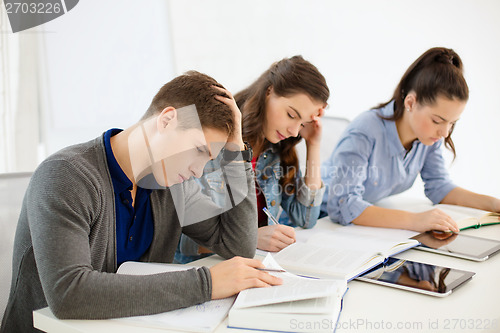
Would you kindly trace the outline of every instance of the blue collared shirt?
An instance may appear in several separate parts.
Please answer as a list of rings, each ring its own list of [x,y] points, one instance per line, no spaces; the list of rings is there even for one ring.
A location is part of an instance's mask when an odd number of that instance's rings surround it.
[[[154,230],[150,197],[151,190],[137,187],[134,205],[132,207],[132,199],[131,192],[133,185],[121,168],[115,158],[110,143],[110,138],[114,135],[122,131],[121,129],[111,129],[104,133],[104,140],[108,166],[112,180],[115,198],[116,228],[117,266],[126,261],[138,261],[143,254],[147,251],[151,244],[153,237]]]
[[[443,139],[430,146],[426,146],[416,139],[408,153],[400,141],[396,126],[395,121],[381,119],[380,115],[387,117],[393,116],[394,110],[394,102],[390,102],[386,107],[365,112],[352,121],[342,135],[332,155],[322,166],[322,177],[327,189],[323,199],[322,210],[327,212],[331,219],[344,225],[349,223],[356,218],[370,205],[386,197],[403,192],[412,186],[419,173],[425,185],[425,195],[435,204],[439,203],[456,185],[452,183],[447,172],[441,150]]]

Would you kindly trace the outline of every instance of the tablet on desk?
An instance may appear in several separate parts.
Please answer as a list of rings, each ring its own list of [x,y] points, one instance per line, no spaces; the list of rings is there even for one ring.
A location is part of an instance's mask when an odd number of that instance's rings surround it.
[[[385,263],[378,266],[358,277],[357,280],[373,283],[428,295],[442,297],[449,295],[455,289],[473,277],[476,274],[472,272],[459,270],[451,268],[390,257]]]
[[[418,240],[422,244],[414,248],[416,249],[452,256],[477,261],[484,261],[490,256],[500,251],[500,241],[478,237],[462,234],[449,234],[449,236],[445,236],[433,233],[434,232],[424,232],[411,238]]]

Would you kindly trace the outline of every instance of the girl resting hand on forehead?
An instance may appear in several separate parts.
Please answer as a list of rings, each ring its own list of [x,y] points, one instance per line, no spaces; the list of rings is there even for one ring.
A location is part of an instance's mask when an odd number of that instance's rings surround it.
[[[258,239],[257,248],[266,251],[278,251],[295,242],[295,232],[293,227],[313,228],[320,213],[320,207],[325,189],[321,179],[320,164],[320,144],[322,127],[321,119],[329,97],[329,89],[323,76],[314,65],[299,56],[294,56],[274,63],[252,84],[234,96],[242,115],[242,132],[243,140],[251,145],[253,152],[252,164],[256,175],[255,184],[257,197],[258,225]],[[183,263],[200,258],[200,247],[183,235],[176,254],[176,261]],[[295,147],[303,138],[305,140],[307,151],[306,169],[302,176]],[[263,212],[265,207],[274,219],[279,219],[279,224],[273,223],[271,218]],[[283,212],[280,217],[280,206]]]

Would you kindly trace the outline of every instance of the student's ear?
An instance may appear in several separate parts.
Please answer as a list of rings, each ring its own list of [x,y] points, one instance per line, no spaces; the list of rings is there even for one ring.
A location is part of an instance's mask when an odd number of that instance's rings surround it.
[[[162,111],[157,118],[157,129],[160,133],[167,129],[172,129],[176,128],[177,124],[177,110],[173,107],[169,106],[162,110]]]
[[[266,93],[266,97],[268,97],[273,91],[273,87],[271,86],[270,85],[267,89]]]
[[[405,98],[404,103],[405,111],[410,112],[412,111],[416,104],[417,103],[416,98],[416,94],[414,91],[410,91]]]

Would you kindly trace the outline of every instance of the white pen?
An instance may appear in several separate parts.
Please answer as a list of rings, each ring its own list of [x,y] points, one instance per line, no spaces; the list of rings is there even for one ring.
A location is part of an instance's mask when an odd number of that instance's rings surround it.
[[[269,224],[273,224],[278,225],[279,223],[272,215],[267,209],[265,206],[263,209],[262,209],[269,218],[269,220],[272,222]]]

